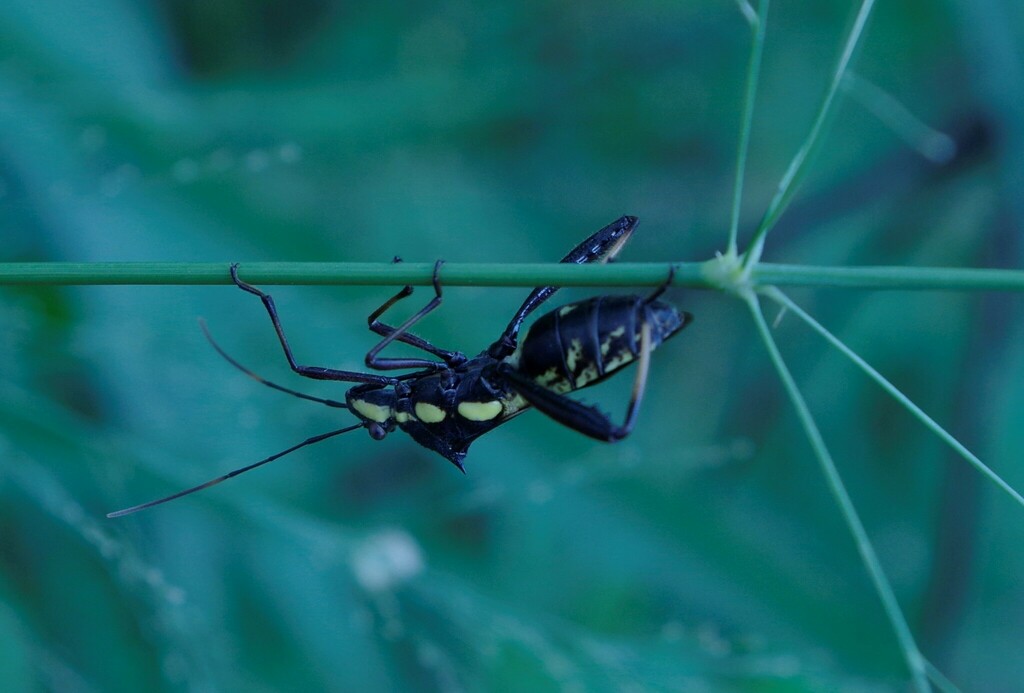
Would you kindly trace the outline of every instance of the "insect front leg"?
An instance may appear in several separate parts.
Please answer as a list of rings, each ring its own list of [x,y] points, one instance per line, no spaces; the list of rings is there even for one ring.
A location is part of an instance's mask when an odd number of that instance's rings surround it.
[[[231,278],[237,287],[260,298],[269,315],[291,369],[298,374],[312,379],[340,381],[385,385],[393,383],[392,379],[380,375],[303,365],[298,364],[292,352],[284,332],[272,296],[241,280],[238,275],[238,263],[233,263],[230,268]]]
[[[631,236],[638,223],[638,218],[631,216],[624,216],[604,227],[573,248],[560,262],[576,264],[603,263],[613,260]],[[516,350],[518,333],[525,319],[556,292],[560,287],[547,286],[534,289],[517,311],[500,337],[488,348],[488,356],[501,360]]]
[[[385,337],[366,354],[365,361],[368,367],[384,370],[419,368],[435,371],[442,370],[465,362],[465,356],[458,352],[447,351],[435,347],[425,340],[408,333],[409,329],[441,304],[443,297],[439,274],[443,261],[439,260],[435,263],[433,275],[433,285],[436,295],[421,309],[396,328],[381,323],[376,319],[398,301],[413,293],[411,287],[405,287],[367,318],[371,330]],[[415,358],[380,358],[378,353],[395,340],[407,342],[443,359],[444,362]]]
[[[651,347],[651,327],[646,323],[641,326],[641,337],[638,362],[631,395],[624,422],[619,426],[596,407],[585,405],[569,397],[546,388],[510,367],[506,367],[501,371],[513,384],[513,388],[537,409],[554,420],[587,436],[607,442],[614,442],[625,438],[634,428],[645,390],[649,370]]]
[[[401,332],[399,328],[381,322],[379,318],[397,302],[413,294],[413,287],[408,284],[368,316],[367,321],[370,330],[383,337],[400,341],[427,352],[441,359],[449,366],[455,366],[465,361],[465,356],[459,352],[442,349],[419,337],[408,332]],[[394,262],[398,263],[402,260],[396,256]],[[435,293],[439,293],[439,284],[435,288]],[[378,344],[377,351],[384,348]],[[435,265],[435,280],[437,267]]]

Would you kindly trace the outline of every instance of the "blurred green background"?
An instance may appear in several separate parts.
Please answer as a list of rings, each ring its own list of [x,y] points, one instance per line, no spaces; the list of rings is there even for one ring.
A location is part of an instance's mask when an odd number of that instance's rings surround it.
[[[0,293],[0,675],[5,690],[846,690],[904,690],[908,679],[902,657],[851,540],[743,307],[712,292],[671,290],[668,299],[696,315],[695,324],[656,354],[642,420],[628,441],[600,445],[531,412],[475,443],[463,475],[401,434],[377,444],[362,432],[332,440],[206,492],[126,519],[106,520],[104,513],[176,491],[335,427],[345,415],[259,387],[216,356],[196,326],[200,315],[229,352],[267,377],[321,396],[342,397],[343,385],[306,382],[289,372],[258,300],[228,287],[6,287]],[[626,212],[643,220],[624,260],[703,260],[724,247],[749,32],[734,2],[343,3],[326,0],[4,1],[0,16],[0,260],[274,260],[553,261],[591,232]],[[855,69],[929,124],[959,138],[961,153],[945,166],[930,165],[863,105],[847,97],[795,206],[769,239],[766,260],[823,264],[1019,266],[1024,174],[1024,9],[1011,1],[912,2],[878,5]],[[913,419],[793,318],[775,327],[927,657],[967,690],[1022,690],[1024,511],[981,481]],[[1011,482],[1024,489],[1020,302],[1015,296],[823,290],[794,292],[800,301]],[[742,222],[748,234],[813,118],[854,7],[806,0],[772,8]],[[293,287],[273,290],[296,353],[306,363],[356,369],[373,341],[363,321],[391,290]],[[420,332],[442,345],[474,353],[494,339],[526,290],[453,288]],[[587,395],[620,414],[630,387],[626,377]],[[563,302],[595,292],[564,291]]]

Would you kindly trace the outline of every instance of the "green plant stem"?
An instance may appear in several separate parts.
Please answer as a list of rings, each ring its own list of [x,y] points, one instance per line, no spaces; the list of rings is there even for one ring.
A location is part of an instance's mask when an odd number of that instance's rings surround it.
[[[960,689],[953,683],[936,667],[926,658],[924,661],[927,674],[929,678],[936,687],[942,693],[960,693]]]
[[[752,268],[760,259],[765,237],[787,208],[807,169],[808,164],[821,140],[821,136],[834,111],[835,100],[870,16],[875,0],[862,0],[854,22],[847,36],[843,49],[835,67],[830,84],[808,135],[787,168],[743,258],[744,268]]]
[[[868,266],[860,267],[833,267],[758,263],[749,277],[755,287],[760,285],[919,290],[1024,291],[1024,270]],[[230,284],[229,263],[114,262],[104,263],[46,263],[0,263],[0,285],[207,285]],[[578,265],[549,263],[495,264],[479,263],[452,263],[443,265],[440,274],[445,286],[496,286],[523,287],[549,285],[562,286],[658,286],[669,276],[669,263],[617,263],[606,265]],[[254,262],[240,264],[240,275],[248,281],[264,285],[430,285],[434,263],[364,263]],[[707,263],[678,263],[672,285],[702,288],[723,288],[722,279],[713,275],[714,260]]]
[[[1024,507],[1024,498],[1006,482],[904,394],[894,385],[839,339],[825,328],[782,292],[773,287],[767,287],[763,293],[781,306],[791,311],[848,358],[923,424],[982,474],[1019,504]]]
[[[737,158],[729,232],[726,253],[735,256],[738,252],[738,232],[742,202],[745,173],[754,108],[765,39],[769,0],[761,0],[758,11],[754,13],[750,5],[745,3],[741,4],[741,9],[750,24],[752,32],[752,40],[751,51],[748,63],[743,113],[740,131],[740,141],[737,148]]]
[[[942,290],[1019,291],[1024,290],[1024,270],[1012,270],[981,268],[921,267],[893,266],[860,266],[832,267],[759,263],[750,274],[755,285],[839,287],[904,290]]]
[[[826,479],[827,484],[834,497],[849,528],[899,643],[910,671],[915,690],[922,692],[930,691],[925,669],[925,663],[869,538],[811,413],[771,334],[770,329],[764,317],[757,295],[749,292],[744,295],[757,329],[796,412]]]
[[[753,285],[800,286],[915,290],[949,290],[1024,291],[1024,270],[869,266],[859,267],[834,267],[759,263],[750,276]],[[0,285],[214,285],[231,283],[227,263],[113,262],[107,263],[47,263],[0,263]],[[452,263],[443,265],[440,274],[445,286],[656,286],[664,282],[669,272],[669,263],[617,263],[606,265],[578,265],[549,263],[495,264],[477,263]],[[430,285],[434,263],[251,262],[240,264],[240,275],[248,281],[265,285]],[[708,263],[678,263],[672,285],[705,288],[722,288],[722,282],[710,273],[715,261]]]

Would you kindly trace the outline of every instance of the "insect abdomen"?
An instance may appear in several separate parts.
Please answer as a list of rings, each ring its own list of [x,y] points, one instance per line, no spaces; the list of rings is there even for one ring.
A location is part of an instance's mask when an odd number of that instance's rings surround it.
[[[517,370],[554,392],[564,393],[596,383],[635,360],[641,349],[641,327],[645,323],[649,324],[652,350],[687,324],[692,317],[687,313],[682,313],[670,305],[637,296],[600,296],[585,301],[569,304],[544,315],[533,324],[518,351]]]

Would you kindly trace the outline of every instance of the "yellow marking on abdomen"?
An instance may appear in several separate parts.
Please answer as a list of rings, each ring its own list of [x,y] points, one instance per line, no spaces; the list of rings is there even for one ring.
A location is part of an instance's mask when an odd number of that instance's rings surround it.
[[[620,326],[608,334],[606,339],[602,343],[600,349],[602,356],[606,356],[609,353],[612,342],[625,334],[625,326]]]
[[[460,402],[457,408],[459,415],[468,420],[475,421],[488,421],[494,419],[504,410],[500,401],[490,401],[488,402]]]
[[[636,357],[628,348],[624,348],[612,358],[604,361],[604,369],[606,373],[610,373],[632,362]]]
[[[527,400],[517,393],[511,393],[502,400],[503,413],[507,418],[518,414],[530,406]]]
[[[425,402],[417,402],[414,407],[414,411],[417,418],[424,423],[437,423],[443,421],[446,416],[446,412],[442,409],[433,404]]]
[[[563,375],[559,373],[559,368],[552,367],[534,379],[539,385],[558,393],[563,393],[571,391],[572,387],[570,383]]]
[[[596,365],[592,364],[582,370],[575,380],[575,388],[582,388],[599,379],[599,374]]]
[[[351,405],[354,411],[365,418],[377,423],[382,423],[387,421],[391,416],[392,411],[390,407],[380,405],[363,400],[355,399]]]
[[[583,355],[583,346],[580,339],[572,339],[569,347],[566,352],[565,359],[566,368],[570,373],[575,372],[577,363]]]

